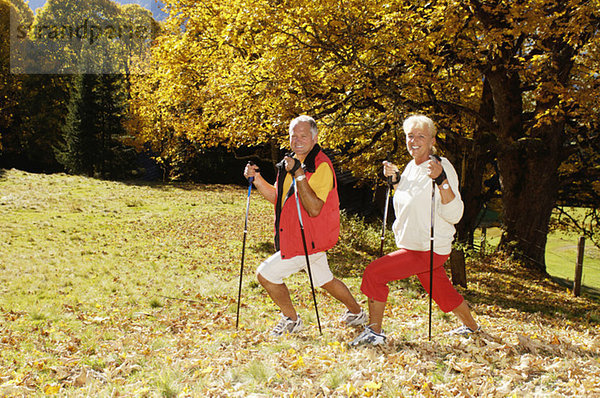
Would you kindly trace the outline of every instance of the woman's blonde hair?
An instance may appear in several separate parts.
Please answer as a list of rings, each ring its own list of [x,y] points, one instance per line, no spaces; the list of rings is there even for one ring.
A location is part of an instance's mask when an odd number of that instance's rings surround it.
[[[425,128],[430,134],[432,138],[435,138],[437,133],[437,129],[432,119],[424,115],[420,114],[416,114],[410,116],[404,120],[403,125],[403,129],[406,135],[410,131],[415,127],[421,128],[421,129]]]

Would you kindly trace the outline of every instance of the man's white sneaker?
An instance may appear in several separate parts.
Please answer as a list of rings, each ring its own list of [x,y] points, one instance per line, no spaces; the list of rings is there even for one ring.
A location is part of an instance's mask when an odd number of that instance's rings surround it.
[[[281,314],[281,318],[274,328],[271,332],[270,335],[275,337],[279,337],[287,333],[297,333],[303,329],[303,324],[299,314],[296,321],[294,321],[290,318]]]
[[[475,330],[472,329],[464,325],[462,326],[457,328],[450,331],[443,333],[446,335],[453,335],[466,336],[471,334],[476,333],[481,331],[481,326],[480,326]]]
[[[344,323],[349,326],[359,326],[365,324],[368,320],[368,316],[361,308],[361,311],[357,314],[347,311],[340,317],[340,320]]]
[[[356,338],[348,344],[352,347],[355,347],[361,345],[381,345],[386,343],[386,337],[383,330],[379,333],[374,332],[368,325],[363,332]]]

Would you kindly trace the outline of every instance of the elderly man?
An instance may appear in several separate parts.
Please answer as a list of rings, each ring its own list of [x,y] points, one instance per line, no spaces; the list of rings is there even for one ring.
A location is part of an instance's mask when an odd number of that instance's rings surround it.
[[[260,174],[256,166],[248,164],[243,172],[246,178],[254,177],[253,183],[262,195],[275,206],[275,245],[277,252],[261,264],[256,271],[258,280],[281,311],[281,318],[272,331],[273,336],[299,332],[304,326],[292,303],[288,289],[283,279],[307,267],[292,181],[295,177],[306,238],[306,244],[314,283],[323,288],[348,308],[341,319],[346,325],[354,326],[363,324],[367,317],[344,283],[332,275],[327,260],[326,251],[332,248],[337,242],[339,234],[339,201],[335,174],[330,160],[322,151],[318,144],[318,132],[315,120],[309,116],[303,115],[294,119],[289,125],[289,139],[293,155],[285,157],[279,170],[275,185],[270,184]]]

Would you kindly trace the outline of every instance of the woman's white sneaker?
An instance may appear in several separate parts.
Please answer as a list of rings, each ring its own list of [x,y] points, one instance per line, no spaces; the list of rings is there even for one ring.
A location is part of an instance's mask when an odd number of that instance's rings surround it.
[[[457,328],[450,331],[443,333],[446,335],[453,335],[466,336],[471,334],[476,333],[481,331],[481,326],[480,326],[475,330],[472,329],[464,325],[462,326]]]
[[[386,337],[383,330],[379,333],[374,332],[368,325],[363,332],[356,338],[348,344],[352,347],[355,347],[361,345],[381,345],[386,343]]]

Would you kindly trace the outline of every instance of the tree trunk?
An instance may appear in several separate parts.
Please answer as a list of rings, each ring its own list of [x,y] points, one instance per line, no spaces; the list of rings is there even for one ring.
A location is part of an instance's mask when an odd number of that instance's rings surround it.
[[[453,249],[450,255],[449,261],[451,269],[452,280],[452,284],[461,286],[467,289],[467,283],[464,251],[461,249]]]
[[[268,143],[270,151],[270,155],[271,161],[274,167],[281,159],[281,155],[280,154],[281,150],[276,140],[272,139]]]
[[[465,145],[458,162],[454,163],[460,178],[460,187],[461,197],[464,203],[464,210],[463,215],[460,221],[456,226],[456,239],[457,243],[473,245],[473,235],[477,221],[477,217],[482,206],[482,184],[485,162],[482,156],[479,156],[479,151],[475,149],[476,143],[472,141],[469,149]]]
[[[555,167],[549,165],[555,160],[548,156],[538,154],[518,163],[524,170],[518,170],[509,163],[514,162],[510,156],[499,156],[499,165],[503,175],[502,179],[504,212],[503,217],[504,229],[499,248],[530,267],[545,272],[545,246],[547,241],[548,227],[552,210],[556,199],[558,181]],[[537,174],[533,169],[540,165],[548,165],[548,169],[542,166]],[[540,178],[534,178],[535,173]]]
[[[499,128],[499,143],[498,164],[501,177],[504,231],[499,248],[527,266],[546,273],[545,248],[551,213],[556,201],[558,182],[558,168],[562,158],[561,154],[564,120],[555,118],[542,125],[536,124],[525,130],[522,118],[523,110],[520,83],[518,75],[500,67],[488,75],[494,96],[495,113]],[[544,114],[545,110],[555,107],[558,100],[555,98],[546,103],[538,103],[535,114]]]
[[[483,85],[482,102],[478,113],[480,118],[476,120],[477,126],[474,132],[472,140],[457,139],[458,144],[451,153],[461,153],[460,162],[455,164],[459,174],[461,195],[464,203],[464,212],[460,222],[456,226],[457,231],[456,236],[457,243],[473,245],[474,232],[477,225],[477,218],[485,203],[488,199],[483,191],[483,180],[486,167],[494,158],[496,154],[496,143],[493,135],[489,133],[489,127],[493,122],[493,101],[491,89],[489,83],[486,78]]]

